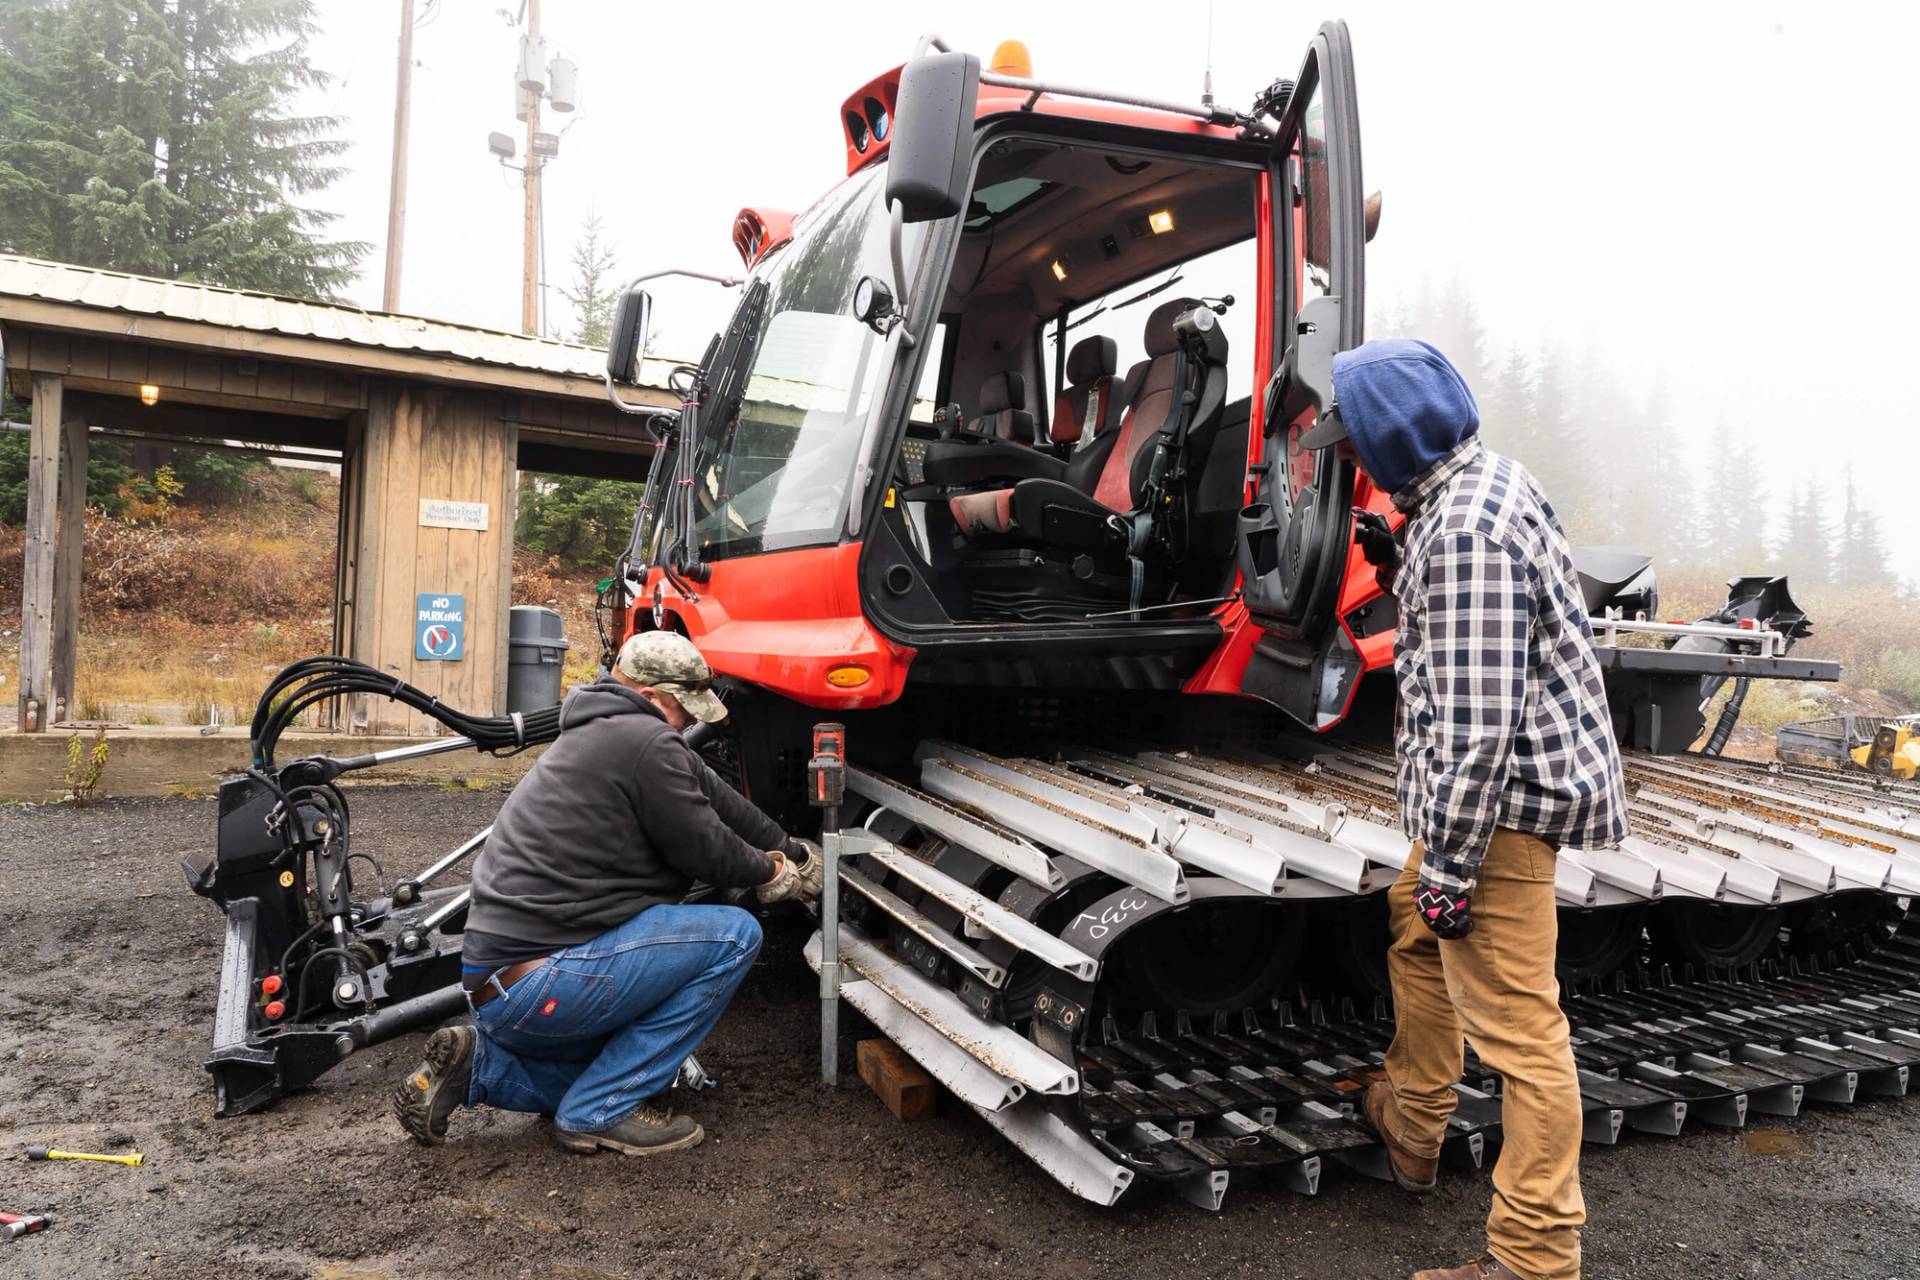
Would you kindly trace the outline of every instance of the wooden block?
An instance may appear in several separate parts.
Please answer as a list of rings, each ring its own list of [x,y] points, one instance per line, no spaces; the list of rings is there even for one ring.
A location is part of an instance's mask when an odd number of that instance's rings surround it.
[[[859,1041],[856,1047],[857,1072],[897,1119],[908,1121],[932,1118],[936,1112],[937,1088],[935,1081],[901,1049],[885,1038],[877,1037]]]

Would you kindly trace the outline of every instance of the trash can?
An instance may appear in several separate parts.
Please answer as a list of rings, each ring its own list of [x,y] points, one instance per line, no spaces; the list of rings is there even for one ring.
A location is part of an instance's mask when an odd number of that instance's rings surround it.
[[[564,654],[570,646],[564,637],[564,621],[554,609],[538,606],[513,606],[510,610],[509,635],[509,665],[507,687],[507,711],[525,713],[553,706],[561,700]]]

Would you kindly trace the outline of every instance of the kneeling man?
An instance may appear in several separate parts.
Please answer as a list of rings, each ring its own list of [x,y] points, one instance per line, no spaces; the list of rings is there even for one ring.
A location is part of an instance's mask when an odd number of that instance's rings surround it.
[[[757,955],[762,933],[752,913],[730,905],[682,905],[693,884],[754,889],[761,903],[818,894],[822,860],[714,774],[680,734],[696,721],[719,722],[727,710],[710,689],[711,673],[693,643],[671,632],[647,632],[628,639],[608,677],[573,691],[562,710],[560,734],[511,793],[475,863],[462,965],[475,1025],[440,1028],[428,1040],[425,1060],[394,1091],[395,1116],[417,1142],[439,1143],[456,1108],[482,1105],[551,1116],[559,1143],[572,1151],[648,1155],[693,1147],[705,1136],[697,1122],[669,1110],[666,1097],[678,1071],[721,1016]]]

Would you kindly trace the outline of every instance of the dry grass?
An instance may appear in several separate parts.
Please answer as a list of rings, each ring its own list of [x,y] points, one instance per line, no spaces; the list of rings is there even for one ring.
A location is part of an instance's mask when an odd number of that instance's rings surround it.
[[[83,556],[83,597],[71,718],[166,724],[245,723],[267,678],[287,663],[330,647],[337,481],[304,474],[295,480],[280,470],[263,469],[250,478],[251,491],[225,507],[173,509],[162,520],[135,525],[89,517]],[[0,689],[18,689],[20,531],[0,526]]]

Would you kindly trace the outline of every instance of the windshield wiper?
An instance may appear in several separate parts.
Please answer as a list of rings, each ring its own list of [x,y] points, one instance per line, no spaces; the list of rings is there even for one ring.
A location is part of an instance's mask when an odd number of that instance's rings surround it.
[[[1184,279],[1184,271],[1177,268],[1168,279],[1139,293],[1121,302],[1114,304],[1112,309],[1122,309],[1156,296],[1170,288]]]

